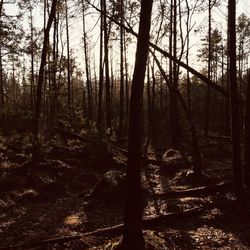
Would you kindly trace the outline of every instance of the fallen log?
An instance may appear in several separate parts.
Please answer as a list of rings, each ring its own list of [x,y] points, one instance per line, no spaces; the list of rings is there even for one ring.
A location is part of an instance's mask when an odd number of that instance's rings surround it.
[[[37,242],[32,242],[20,244],[10,245],[4,246],[0,246],[0,250],[11,250],[18,249],[18,250],[22,249],[29,250],[36,247],[42,247],[46,246],[50,244],[62,244],[69,241],[77,240],[88,241],[88,237],[95,236],[100,236],[120,234],[123,232],[124,224],[117,224],[119,225],[112,226],[81,234],[72,236],[59,237],[55,238],[47,239]],[[143,221],[143,229],[151,229],[156,226],[163,223],[166,224],[174,222],[183,218],[201,214],[204,210],[200,208],[191,208],[193,209],[184,210],[183,212],[179,212],[175,213],[173,212],[151,218],[145,218]]]
[[[219,192],[227,192],[233,190],[233,184],[231,183],[221,183],[219,184],[213,185],[200,187],[182,190],[172,191],[166,192],[164,193],[154,194],[155,197],[160,198],[177,198],[188,197],[197,196],[210,195]]]

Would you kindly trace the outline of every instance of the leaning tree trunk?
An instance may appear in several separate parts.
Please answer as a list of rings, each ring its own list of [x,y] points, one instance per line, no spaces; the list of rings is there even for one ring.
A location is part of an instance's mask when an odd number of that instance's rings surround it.
[[[139,30],[134,72],[132,83],[130,110],[129,135],[128,150],[128,160],[126,180],[127,182],[126,206],[125,210],[124,231],[122,244],[122,248],[128,250],[132,249],[141,250],[145,249],[145,246],[142,231],[142,206],[141,183],[140,169],[142,157],[141,157],[143,141],[143,91],[149,43],[149,36],[151,16],[153,0],[141,0],[141,8]]]
[[[188,121],[190,128],[192,140],[192,158],[193,168],[194,174],[199,178],[202,174],[202,159],[200,147],[196,129],[192,113],[192,109],[187,105],[178,88],[173,87],[170,82],[165,73],[160,63],[155,54],[152,50],[150,50],[158,67],[168,86],[170,92],[175,92],[179,100],[182,105],[184,111]]]
[[[33,156],[33,161],[37,161],[39,157],[39,145],[40,147],[39,136],[41,111],[42,95],[42,91],[44,79],[44,74],[46,62],[46,57],[48,49],[48,42],[50,29],[52,25],[52,23],[55,17],[56,11],[57,0],[53,0],[49,17],[48,21],[47,26],[44,32],[44,38],[42,51],[40,67],[39,71],[37,87],[36,93],[36,97],[35,110],[34,117],[33,138],[33,153],[32,158]]]

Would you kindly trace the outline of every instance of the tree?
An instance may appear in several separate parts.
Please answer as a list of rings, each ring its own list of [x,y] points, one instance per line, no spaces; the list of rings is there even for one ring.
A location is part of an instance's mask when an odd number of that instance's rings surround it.
[[[128,154],[128,160],[126,178],[126,188],[127,192],[126,197],[126,201],[123,238],[122,243],[122,248],[127,250],[132,249],[141,250],[145,249],[143,236],[142,233],[142,204],[141,185],[140,168],[142,163],[143,125],[143,91],[149,43],[149,36],[151,16],[153,0],[142,0],[141,3],[140,22],[136,54],[134,71],[132,83],[130,107]]]
[[[86,7],[87,7],[83,0],[82,0],[82,4],[83,20],[83,33],[84,51],[85,62],[86,80],[87,90],[88,108],[88,116],[87,116],[90,121],[93,119],[93,104],[92,89],[90,75],[89,59],[88,50],[87,38],[86,27],[85,15],[86,11]]]
[[[235,0],[229,0],[228,3],[228,40],[229,70],[228,74],[229,74],[230,93],[231,107],[231,122],[232,144],[232,158],[234,177],[235,190],[238,200],[242,201],[243,188],[242,171],[241,153],[240,144],[240,138],[241,132],[240,132],[239,109],[239,104],[237,84],[236,53],[236,23],[235,19],[236,13],[236,4]]]
[[[100,18],[100,46],[99,44],[100,53],[99,58],[100,56],[99,63],[99,81],[98,100],[98,124],[99,128],[101,128],[101,124],[103,120],[103,108],[102,110],[103,100],[103,19],[104,19],[102,11],[103,11],[103,0],[100,0],[100,9],[101,13]]]
[[[70,51],[69,34],[69,30],[68,13],[68,5],[67,0],[65,0],[65,10],[66,28],[67,46],[67,86],[68,94],[67,98],[68,110],[70,116],[71,106],[72,93],[71,80],[71,76],[70,59]]]
[[[104,37],[104,49],[105,55],[104,59],[105,67],[105,85],[106,103],[106,127],[107,129],[111,129],[111,102],[110,87],[110,83],[109,64],[109,50],[108,46],[109,40],[107,17],[106,18],[107,9],[107,5],[106,0],[103,0],[103,5],[104,17],[103,21]]]
[[[123,134],[124,122],[124,31],[121,25],[120,27],[120,98],[119,117],[119,138],[121,138]],[[124,14],[124,10],[123,1],[125,0],[120,0],[120,20],[121,24],[123,24]]]
[[[42,96],[42,92],[44,77],[45,68],[46,62],[46,58],[48,50],[48,44],[50,29],[52,25],[54,19],[56,15],[56,10],[57,0],[53,0],[49,17],[47,24],[47,26],[44,32],[44,38],[42,51],[41,60],[37,85],[36,95],[36,99],[34,115],[33,139],[33,153],[32,158],[33,156],[33,161],[37,161],[39,158],[39,145],[40,147],[39,137],[40,127],[39,129],[40,123],[41,112]]]
[[[250,71],[248,74],[248,80],[246,97],[246,101],[245,118],[245,156],[244,171],[245,183],[247,187],[248,190],[250,190]]]
[[[170,112],[171,134],[171,142],[173,147],[178,147],[180,143],[181,135],[178,106],[178,100],[176,92],[170,90]],[[177,1],[175,0],[171,0],[171,6],[170,11],[171,9],[170,24],[170,41],[169,45],[170,55],[171,55],[175,58],[177,58]],[[173,65],[171,59],[169,65],[170,84],[171,84],[173,88],[178,88],[178,75],[177,62],[173,60]]]

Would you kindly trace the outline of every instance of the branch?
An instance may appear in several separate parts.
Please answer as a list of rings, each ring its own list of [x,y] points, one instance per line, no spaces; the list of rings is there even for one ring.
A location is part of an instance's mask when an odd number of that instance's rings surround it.
[[[170,54],[151,42],[149,42],[149,45],[157,51],[163,55],[176,63],[180,66],[184,68],[194,75],[196,76],[208,85],[210,86],[218,92],[224,95],[225,96],[229,96],[229,93],[223,88],[207,78],[207,77],[200,73],[198,71],[179,60],[175,57]],[[102,11],[94,5],[88,0],[85,1],[90,4],[92,7],[103,15],[104,15],[112,21],[119,26],[123,27],[122,28],[136,37],[138,37],[138,34],[130,27],[128,27],[121,23],[111,16]]]
[[[194,197],[206,195],[211,195],[218,192],[227,192],[232,190],[233,188],[233,187],[232,183],[222,183],[214,185],[200,187],[196,188],[186,189],[184,190],[172,191],[164,193],[156,194],[155,197],[160,198],[166,198],[164,199],[171,198],[192,197]]]
[[[123,231],[124,226],[123,224],[119,224],[114,226],[108,227],[85,233],[73,236],[69,236],[53,238],[44,240],[38,242],[19,244],[14,245],[0,246],[0,250],[14,250],[14,249],[18,250],[23,249],[27,250],[35,248],[42,247],[46,246],[50,244],[56,244],[54,243],[61,244],[69,241],[78,240],[84,240],[88,241],[88,237],[93,236],[102,236],[110,234],[121,234]],[[176,222],[176,220],[180,220],[191,216],[200,214],[203,210],[199,208],[191,208],[193,209],[189,209],[182,211],[184,212],[176,212],[178,213],[171,212],[164,215],[157,216],[152,218],[147,218],[143,220],[143,228],[145,229],[149,229],[163,223],[167,223]]]

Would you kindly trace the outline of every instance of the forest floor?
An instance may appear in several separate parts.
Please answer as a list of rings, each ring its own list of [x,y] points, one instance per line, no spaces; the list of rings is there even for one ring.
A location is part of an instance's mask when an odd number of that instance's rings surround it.
[[[126,163],[126,159],[121,150],[113,147],[103,147],[99,144],[80,141],[76,139],[57,138],[54,142],[48,143],[46,159],[36,164],[32,164],[28,154],[30,146],[25,136],[11,136],[8,141],[2,137],[0,147],[0,249],[114,249],[121,236],[121,231],[112,230],[112,227],[123,222],[124,203],[124,182]],[[150,145],[142,172],[143,195],[145,199],[144,206],[144,219],[160,218],[145,224],[145,229],[144,233],[148,249],[156,250],[171,249],[250,249],[250,208],[248,199],[244,211],[238,207],[230,187],[209,193],[198,191],[180,195],[179,191],[207,186],[212,186],[223,182],[232,183],[232,173],[230,157],[230,143],[215,139],[202,142],[202,147],[204,162],[203,170],[204,176],[199,179],[193,177],[188,149],[180,152],[169,149],[164,157],[160,157],[165,149],[155,149]],[[41,243],[45,240],[80,235],[77,239],[52,240],[51,243]],[[111,227],[103,233],[96,233],[95,230]],[[95,231],[93,234],[84,234]]]

